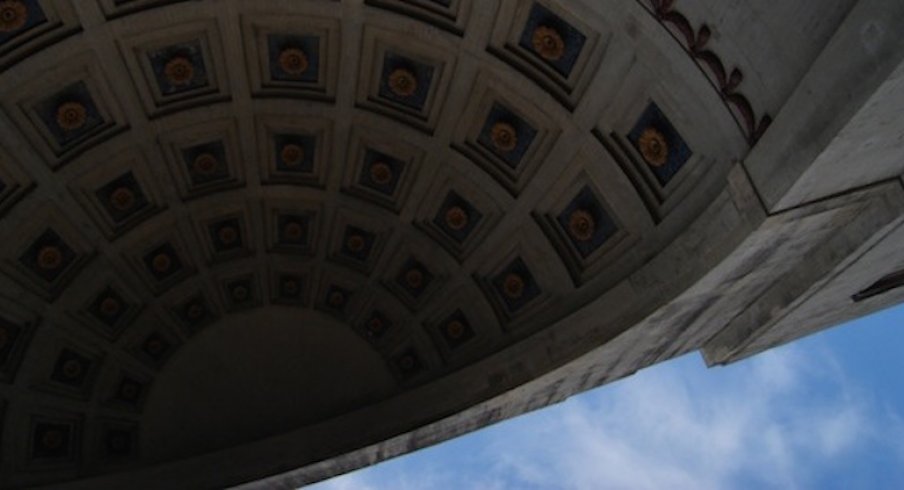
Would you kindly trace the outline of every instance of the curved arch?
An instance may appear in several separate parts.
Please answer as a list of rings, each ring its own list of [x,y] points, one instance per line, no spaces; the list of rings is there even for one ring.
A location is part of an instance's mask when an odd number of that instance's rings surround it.
[[[311,425],[391,396],[397,389],[393,375],[366,341],[353,339],[353,333],[327,315],[309,311],[287,315],[277,308],[232,314],[183,347],[154,379],[142,416],[143,457],[150,461],[172,461]]]
[[[454,434],[473,426],[474,410],[489,409],[477,425],[504,417],[508,391],[543,385],[534,406],[550,403],[561,392],[542,383],[548,373],[559,375],[594,349],[617,344],[626,350],[602,362],[619,374],[664,355],[656,329],[693,337],[652,313],[672,303],[725,258],[766,217],[735,167],[766,128],[754,115],[754,99],[739,94],[741,77],[707,47],[711,31],[698,31],[671,3],[611,0],[608,15],[584,1],[554,0],[397,0],[258,2],[252,0],[91,2],[14,0],[26,9],[24,24],[0,24],[0,233],[13,237],[0,247],[0,312],[10,348],[0,345],[0,395],[10,400],[2,444],[17,455],[0,473],[0,484],[30,485],[107,475],[202,473],[220,459],[235,457],[234,470],[192,481],[215,486],[259,478],[379,443],[429,424],[452,424]],[[292,362],[294,351],[329,366],[322,373]],[[661,21],[670,22],[687,37],[687,46],[663,30]],[[561,390],[562,394],[602,383],[589,377]],[[649,352],[625,343],[629,333],[649,341]],[[232,389],[248,398],[220,409]],[[43,447],[48,430],[64,441],[56,448]],[[310,334],[294,330],[293,323],[316,323]],[[697,62],[715,69],[716,91],[707,73]],[[288,446],[286,460],[267,461]],[[417,448],[432,436],[404,443]],[[395,454],[398,440],[380,450]]]

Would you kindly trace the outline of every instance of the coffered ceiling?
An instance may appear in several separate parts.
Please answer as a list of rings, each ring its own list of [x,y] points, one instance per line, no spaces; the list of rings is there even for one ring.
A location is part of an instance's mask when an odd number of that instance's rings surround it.
[[[588,3],[567,0],[165,1],[0,0],[0,375],[3,406],[1,485],[26,486],[121,472],[223,450],[285,432],[360,414],[373,428],[337,436],[326,429],[311,437],[310,460],[279,463],[298,466],[369,444],[513,388],[518,378],[464,369],[477,363],[537,375],[594,346],[574,344],[563,358],[529,359],[518,345],[576,314],[593,312],[595,326],[616,332],[627,325],[588,305],[608,297],[639,313],[664,300],[661,286],[679,273],[663,264],[647,290],[637,282],[625,290],[629,274],[667,252],[679,262],[693,253],[672,243],[724,189],[731,164],[744,157],[771,120],[743,91],[744,74],[711,43],[712,28],[680,12],[681,2],[616,0]],[[429,387],[442,378],[471,388],[470,395],[450,400]],[[386,401],[405,399],[407,413],[387,412]],[[250,476],[237,470],[231,484]]]

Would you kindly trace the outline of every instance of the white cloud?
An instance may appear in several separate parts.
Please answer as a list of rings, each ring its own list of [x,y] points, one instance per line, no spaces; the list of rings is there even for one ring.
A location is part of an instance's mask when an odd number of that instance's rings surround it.
[[[377,487],[368,484],[366,474],[357,472],[333,479],[316,486],[324,490],[376,490]]]
[[[468,489],[491,490],[518,489],[636,489],[813,488],[824,470],[843,463],[851,454],[877,445],[894,454],[896,461],[904,465],[902,438],[904,424],[894,411],[870,402],[870,397],[846,377],[827,351],[809,355],[794,346],[766,353],[740,365],[705,371],[697,358],[687,358],[641,372],[635,376],[551,408],[504,423],[475,436],[473,442],[456,442],[451,449],[436,448],[363,472],[344,477],[317,486],[318,490],[373,489]],[[389,465],[396,465],[394,476],[387,476]]]

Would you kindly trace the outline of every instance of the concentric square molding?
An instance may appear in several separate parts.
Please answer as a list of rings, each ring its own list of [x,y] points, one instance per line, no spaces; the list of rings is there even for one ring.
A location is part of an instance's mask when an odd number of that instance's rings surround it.
[[[322,204],[317,202],[309,202],[292,199],[274,199],[263,202],[264,218],[265,241],[268,252],[311,257],[317,255],[325,219]]]
[[[406,37],[398,33],[367,28],[364,35],[356,101],[358,106],[386,116],[432,135],[447,94],[456,63],[454,51],[437,46],[422,44],[413,45]]]
[[[104,380],[103,384],[98,386],[98,390],[104,394],[104,405],[121,412],[140,413],[148,397],[153,380],[148,374],[139,374],[130,367],[126,369],[121,369],[114,372]]]
[[[93,349],[67,341],[58,340],[51,345],[42,347],[49,350],[44,358],[47,361],[41,372],[42,377],[35,388],[57,395],[70,397],[81,400],[87,400],[91,397],[105,357],[101,351]]]
[[[540,266],[543,262],[543,257],[535,249],[516,243],[501,259],[486,265],[474,273],[473,278],[484,293],[503,327],[507,329],[515,329],[535,320],[540,313],[548,308],[552,295],[543,279],[544,275]]]
[[[17,4],[23,8],[10,11],[14,17],[9,20],[3,19],[11,27],[0,35],[0,71],[37,52],[45,47],[81,30],[77,15],[71,0],[22,0]]]
[[[20,433],[24,439],[15,446],[24,449],[24,454],[20,454],[17,466],[24,470],[62,470],[77,467],[82,454],[84,422],[84,415],[73,412],[62,412],[39,408],[27,416],[26,420],[19,420],[20,427],[29,427]]]
[[[366,341],[382,355],[386,357],[410,336],[410,321],[403,309],[399,307],[397,303],[377,290],[363,303],[350,323],[354,332]]]
[[[344,178],[343,191],[350,194],[398,213],[403,209],[424,158],[424,151],[413,145],[402,142],[382,132],[364,127],[355,127],[351,132],[347,164]]]
[[[333,124],[331,120],[314,116],[294,115],[267,115],[258,117],[256,121],[257,135],[258,157],[262,181],[266,184],[293,184],[322,188],[325,184],[333,152]]]
[[[14,236],[6,242],[3,251],[4,259],[0,267],[9,276],[36,294],[48,301],[55,301],[94,256],[94,249],[56,207],[44,207],[33,213],[17,230]]]
[[[238,259],[249,256],[254,252],[255,238],[252,233],[251,223],[249,215],[250,211],[245,203],[237,203],[231,202],[200,214],[194,219],[195,231],[203,245],[204,254],[208,264],[220,263]]]
[[[627,136],[630,143],[640,154],[647,168],[660,186],[666,187],[687,162],[693,153],[684,140],[655,102],[651,102],[644,111]]]
[[[389,369],[400,383],[409,385],[426,381],[437,368],[441,366],[441,361],[436,352],[432,349],[429,341],[421,332],[412,330],[410,318],[405,314],[404,309],[384,293],[378,291],[365,298],[357,296],[354,311],[348,319],[351,329],[368,342],[375,351],[383,357]]]
[[[528,183],[544,160],[548,157],[560,131],[552,118],[530,102],[514,95],[518,91],[508,89],[489,76],[479,76],[475,83],[470,102],[460,120],[452,144],[454,148],[466,156],[488,173],[514,196],[518,195]]]
[[[134,233],[129,246],[123,248],[129,251],[125,257],[144,284],[153,293],[159,296],[169,289],[197,272],[193,256],[190,252],[188,244],[177,226],[173,223],[156,223],[154,227],[141,228],[140,233]]]
[[[473,0],[365,0],[366,4],[403,14],[419,20],[431,23],[441,28],[458,35],[463,35],[471,11]]]
[[[390,238],[391,230],[380,224],[380,220],[350,209],[339,209],[333,224],[328,249],[329,260],[369,276],[381,258],[382,253]]]
[[[434,340],[434,343],[446,359],[450,358],[453,354],[461,349],[465,346],[473,345],[477,336],[473,323],[461,309],[455,309],[454,311],[448,312],[440,317],[440,320],[432,322],[426,326],[427,331]]]
[[[96,420],[94,424],[96,428],[93,436],[94,451],[101,463],[107,466],[114,465],[123,465],[138,459],[140,455],[140,444],[139,440],[140,428],[137,422],[125,419],[116,419],[105,417]]]
[[[425,307],[434,295],[444,288],[449,279],[449,275],[447,271],[436,264],[438,261],[426,259],[431,256],[429,251],[419,249],[415,251],[408,246],[404,246],[395,251],[389,261],[381,281],[384,287],[393,294],[412,311],[416,311]],[[407,239],[402,241],[407,243]]]
[[[692,152],[681,134],[680,126],[675,125],[667,115],[668,111],[678,111],[673,104],[658,103],[648,99],[638,99],[631,104],[627,115],[621,118],[608,131],[599,126],[593,132],[610,155],[633,184],[655,222],[662,222],[683,202],[705,177],[706,172],[715,166],[715,162],[704,155]],[[664,174],[662,168],[670,169]],[[661,154],[651,154],[658,150]]]
[[[124,342],[127,351],[136,359],[148,367],[158,370],[162,368],[181,346],[183,342],[180,338],[162,318],[155,315],[143,315],[142,319],[129,337]]]
[[[313,301],[314,307],[342,321],[347,321],[355,315],[366,302],[364,286],[359,275],[345,269],[334,267],[325,267],[320,270],[318,284]]]
[[[71,193],[103,232],[109,240],[114,240],[129,230],[165,209],[166,205],[156,179],[151,172],[143,153],[129,151],[104,158],[71,181],[69,187]]]
[[[621,220],[618,213],[606,199],[599,186],[587,173],[582,173],[564,186],[562,191],[548,196],[538,204],[533,216],[562,259],[575,285],[579,287],[588,282],[602,277],[602,272],[639,240]]]
[[[316,274],[310,267],[283,260],[273,260],[270,265],[269,276],[270,303],[298,307],[307,307],[311,301],[311,294],[317,282]]]
[[[460,365],[486,355],[500,336],[499,323],[487,307],[481,308],[477,306],[485,303],[478,289],[470,285],[458,287],[449,294],[444,295],[445,300],[423,323],[424,330],[431,340],[445,363],[451,365]]]
[[[9,113],[51,168],[57,169],[77,156],[128,129],[128,124],[116,99],[105,80],[101,70],[90,55],[78,55],[58,67],[47,70],[46,76],[14,90],[20,97],[13,107],[7,107]]]
[[[431,186],[414,219],[414,224],[451,254],[458,262],[463,262],[483,241],[493,229],[502,215],[501,208],[494,199],[480,190],[476,184],[456,173],[449,176],[440,175]]]
[[[142,300],[130,290],[118,276],[107,274],[92,274],[81,283],[81,287],[68,293],[66,299],[69,309],[68,314],[82,325],[111,341],[115,341],[135,320],[144,308]]]
[[[219,306],[211,293],[204,289],[198,289],[196,285],[192,284],[167,295],[166,299],[168,312],[174,323],[185,336],[190,338],[215,322],[223,315]]]
[[[134,75],[141,77],[135,80],[140,97],[147,113],[152,117],[202,104],[207,104],[230,99],[227,69],[223,65],[224,55],[219,28],[216,20],[211,19],[167,27],[165,37],[154,31],[121,41],[120,46],[126,64]]]
[[[386,360],[389,370],[400,384],[407,386],[413,386],[427,381],[443,366],[438,354],[432,347],[428,338],[419,332],[403,341],[386,356]]]
[[[562,4],[548,0],[502,0],[496,16],[497,21],[494,27],[488,50],[526,75],[554,97],[569,110],[574,110],[589,86],[597,67],[611,37],[611,33],[597,33]]]
[[[266,297],[266,291],[257,272],[244,268],[236,271],[221,273],[217,276],[217,290],[222,303],[225,307],[227,312],[234,312],[257,308],[263,305]]]
[[[184,201],[204,196],[219,191],[244,186],[246,168],[239,143],[238,130],[234,119],[219,119],[192,126],[161,136],[161,147],[179,193]]]
[[[295,97],[307,99],[329,101],[335,100],[340,60],[340,20],[307,16],[256,16],[242,18],[243,37],[248,64],[252,93],[259,97]]]

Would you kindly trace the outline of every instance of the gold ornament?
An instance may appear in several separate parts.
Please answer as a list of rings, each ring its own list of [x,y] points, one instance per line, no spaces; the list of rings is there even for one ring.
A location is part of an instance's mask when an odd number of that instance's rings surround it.
[[[361,235],[355,234],[348,238],[346,243],[348,248],[351,252],[356,253],[363,251],[365,247],[366,243],[365,239]]]
[[[406,272],[405,279],[408,286],[413,289],[420,289],[423,285],[424,279],[424,275],[420,270],[416,269],[411,269]]]
[[[175,56],[166,63],[164,67],[164,76],[169,83],[175,86],[183,86],[188,85],[193,81],[195,69],[191,60],[184,56]]]
[[[46,270],[51,270],[59,268],[62,264],[63,260],[63,255],[60,249],[55,246],[45,246],[40,249],[37,255],[37,262],[39,267]]]
[[[522,277],[515,273],[509,273],[505,278],[503,282],[503,291],[506,296],[511,299],[518,299],[524,294],[525,283]]]
[[[132,208],[135,203],[135,196],[131,189],[124,187],[119,187],[112,192],[109,199],[110,205],[115,209],[119,211],[126,211]]]
[[[281,158],[283,163],[288,167],[295,167],[302,164],[304,161],[305,155],[305,151],[302,146],[295,144],[286,144],[281,151]]]
[[[230,245],[236,242],[238,238],[238,233],[236,229],[232,226],[228,226],[222,228],[218,230],[217,235],[221,243],[225,245]]]
[[[304,235],[304,231],[302,226],[299,223],[291,222],[284,227],[283,232],[285,238],[291,241],[300,241]]]
[[[57,107],[56,120],[59,127],[66,131],[75,131],[82,128],[87,123],[87,108],[82,104],[78,102],[66,102]]]
[[[558,31],[550,27],[544,26],[538,26],[534,31],[532,39],[532,45],[536,53],[545,60],[550,61],[557,61],[561,59],[565,51],[565,43]]]
[[[152,259],[152,266],[154,270],[160,273],[164,273],[169,271],[172,266],[172,259],[168,254],[164,253],[160,253]]]
[[[44,433],[41,440],[43,447],[53,450],[54,449],[58,449],[62,446],[64,442],[64,438],[61,432],[57,430],[51,430]]]
[[[193,163],[193,168],[196,173],[203,175],[212,175],[217,169],[218,165],[218,161],[216,157],[209,153],[202,153],[196,157]]]
[[[392,71],[389,76],[388,81],[388,85],[391,91],[396,95],[400,97],[408,97],[414,94],[418,87],[418,83],[414,73],[407,69],[400,68]]]
[[[569,218],[568,231],[572,237],[579,241],[586,241],[591,239],[595,230],[595,221],[592,214],[586,210],[578,209],[571,213]]]
[[[120,302],[114,298],[110,297],[104,298],[99,307],[99,309],[103,316],[108,317],[113,317],[118,314],[121,308]]]
[[[374,162],[370,168],[370,175],[373,182],[380,185],[385,185],[391,182],[393,175],[391,167],[387,164],[383,162]]]
[[[637,143],[639,151],[646,162],[654,167],[661,167],[667,163],[669,150],[667,141],[662,133],[658,130],[654,128],[647,128],[642,133],[638,139]]]
[[[82,372],[82,367],[81,363],[76,360],[68,360],[63,364],[62,370],[64,377],[70,379],[78,377]]]
[[[5,0],[0,2],[0,32],[12,32],[20,29],[25,26],[28,19],[28,13],[27,6],[22,0]]]
[[[448,209],[445,214],[445,224],[451,229],[458,232],[468,226],[469,221],[469,217],[466,211],[462,208],[458,206],[453,206]]]
[[[300,76],[306,72],[309,66],[309,62],[306,54],[300,48],[286,48],[279,53],[278,62],[281,69],[286,73],[295,77]]]
[[[461,321],[457,320],[451,320],[446,326],[446,332],[449,338],[457,340],[461,338],[464,334],[466,330],[465,325]]]
[[[512,151],[516,148],[518,141],[517,133],[514,127],[510,124],[503,122],[497,122],[492,127],[490,131],[490,138],[496,148],[501,151],[506,152]]]

